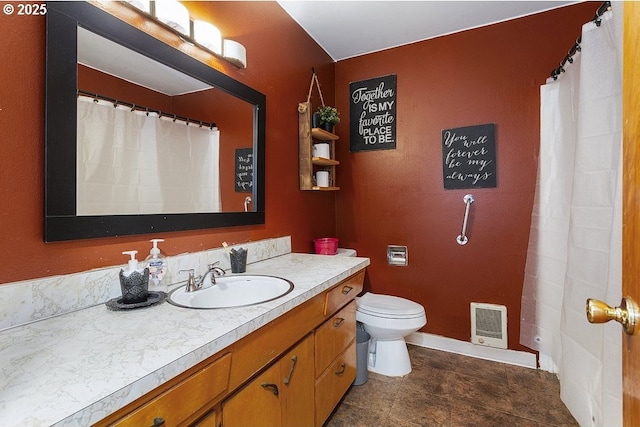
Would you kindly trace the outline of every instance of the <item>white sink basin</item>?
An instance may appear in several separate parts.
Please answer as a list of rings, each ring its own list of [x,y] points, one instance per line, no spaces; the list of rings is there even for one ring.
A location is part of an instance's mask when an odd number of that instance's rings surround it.
[[[241,307],[263,303],[282,297],[293,290],[294,284],[288,280],[277,277],[261,275],[233,275],[229,276],[216,277],[216,284],[193,292],[185,292],[185,285],[172,291],[169,295],[167,301],[174,305],[187,308],[206,309]]]

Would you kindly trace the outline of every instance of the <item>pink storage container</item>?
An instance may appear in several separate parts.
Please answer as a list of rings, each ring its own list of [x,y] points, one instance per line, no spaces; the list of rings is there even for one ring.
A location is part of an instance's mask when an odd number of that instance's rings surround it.
[[[330,255],[334,255],[337,253],[339,240],[338,238],[319,238],[313,240],[316,254]]]

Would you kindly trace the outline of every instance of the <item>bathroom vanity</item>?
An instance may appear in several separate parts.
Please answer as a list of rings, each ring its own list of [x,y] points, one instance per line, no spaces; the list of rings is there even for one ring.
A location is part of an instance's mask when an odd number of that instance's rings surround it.
[[[104,304],[0,331],[0,366],[6,381],[0,389],[0,415],[4,425],[117,425],[121,426],[182,425],[214,426],[281,425],[322,425],[352,383],[356,375],[355,298],[361,291],[368,258],[342,257],[290,253],[247,265],[247,273],[282,277],[295,283],[294,290],[281,298],[253,306],[228,309],[201,310],[178,307],[165,303],[139,310],[109,311]]]
[[[319,294],[214,355],[98,423],[98,426],[194,425],[201,426],[218,426],[220,422],[226,427],[267,426],[321,426],[355,379],[356,371],[356,342],[355,297],[362,289],[364,270],[360,271]]]

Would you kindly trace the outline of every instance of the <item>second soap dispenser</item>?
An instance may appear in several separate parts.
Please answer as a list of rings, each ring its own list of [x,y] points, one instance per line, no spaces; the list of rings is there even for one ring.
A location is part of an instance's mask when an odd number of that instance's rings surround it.
[[[164,242],[164,239],[150,239],[153,245],[149,255],[145,260],[145,265],[149,270],[149,282],[150,290],[156,292],[168,292],[168,286],[164,279],[167,272],[167,261],[165,256],[163,255],[158,247],[158,242]]]

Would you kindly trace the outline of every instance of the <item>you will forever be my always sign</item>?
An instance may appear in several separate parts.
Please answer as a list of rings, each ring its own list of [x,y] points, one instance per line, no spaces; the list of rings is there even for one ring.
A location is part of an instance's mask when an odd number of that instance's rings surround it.
[[[386,149],[396,149],[396,74],[350,83],[350,152]]]
[[[479,125],[442,130],[443,164],[443,173],[444,189],[492,188],[496,186],[495,124],[484,124]]]

